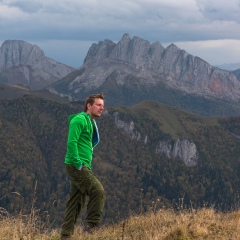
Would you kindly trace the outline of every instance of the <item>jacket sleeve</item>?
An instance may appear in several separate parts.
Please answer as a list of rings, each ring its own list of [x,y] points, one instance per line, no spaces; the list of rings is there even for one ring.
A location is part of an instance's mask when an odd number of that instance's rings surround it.
[[[84,119],[80,117],[74,117],[70,122],[69,126],[68,139],[67,146],[67,150],[70,154],[72,160],[75,167],[75,168],[79,169],[82,165],[81,159],[79,157],[78,146],[78,142],[84,126],[83,121]]]

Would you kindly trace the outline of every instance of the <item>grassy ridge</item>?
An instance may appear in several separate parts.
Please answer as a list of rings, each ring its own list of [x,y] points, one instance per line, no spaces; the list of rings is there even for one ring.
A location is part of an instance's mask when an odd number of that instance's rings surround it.
[[[218,125],[218,118],[214,117],[207,117],[201,116],[180,110],[179,109],[155,102],[146,100],[129,108],[138,114],[138,116],[140,119],[144,111],[153,119],[160,124],[163,132],[170,134],[173,138],[182,137],[187,137],[189,133],[193,131],[198,125],[205,126],[214,126]]]
[[[69,101],[67,98],[61,97],[57,95],[52,93],[45,89],[41,90],[33,90],[30,88],[26,86],[22,85],[12,85],[5,83],[0,82],[0,99],[13,99],[21,97],[25,95],[29,95],[41,97],[52,101],[63,103],[65,103]]]
[[[71,240],[79,240],[83,239],[87,240],[104,239],[113,240],[122,239],[126,240],[130,239],[139,240],[139,239],[146,240],[152,239],[153,240],[174,240],[209,239],[214,239],[223,240],[227,239],[236,240],[240,239],[240,211],[236,211],[229,213],[217,213],[212,209],[203,208],[196,210],[181,210],[177,213],[172,211],[173,210],[162,209],[156,212],[152,211],[144,215],[139,215],[133,216],[115,225],[103,226],[98,230],[92,234],[84,233],[81,226],[77,226]],[[33,210],[28,216],[19,214],[19,216],[14,218],[4,214],[0,210],[0,240],[18,240],[20,239],[29,240],[35,239],[40,240],[46,239],[51,240],[58,240],[59,238],[60,229],[52,229],[49,224],[40,220],[37,211]]]

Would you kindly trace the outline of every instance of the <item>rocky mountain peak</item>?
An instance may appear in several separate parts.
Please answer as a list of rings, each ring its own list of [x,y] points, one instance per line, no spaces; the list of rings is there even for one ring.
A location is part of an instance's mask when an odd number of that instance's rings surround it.
[[[110,53],[111,53],[113,48],[114,48],[116,44],[113,42],[109,40],[105,40],[103,41],[99,41],[97,45],[96,43],[92,44],[92,45],[88,51],[87,55],[84,60],[84,64],[85,64],[90,61],[94,59],[96,61],[100,60],[104,58],[108,58]]]
[[[0,71],[6,70],[12,67],[22,65],[28,65],[35,66],[39,64],[44,57],[44,53],[38,46],[34,45],[31,44],[24,41],[18,40],[6,40],[2,45],[0,49]]]
[[[181,49],[176,46],[176,45],[172,43],[173,44],[170,44],[167,48],[166,47],[167,51],[175,53],[181,50]]]
[[[30,87],[34,89],[38,89],[43,88],[48,85],[64,77],[75,69],[71,67],[58,62],[45,56],[43,50],[37,46],[21,40],[6,40],[0,48],[0,72],[4,77],[0,76],[0,80],[12,84],[22,84]]]
[[[98,44],[93,44],[90,48],[84,61],[84,65],[85,64],[91,61],[97,61],[106,59],[118,61],[136,65],[138,66],[142,66],[155,69],[158,67],[160,58],[164,51],[164,47],[158,42],[151,43],[148,41],[135,36],[132,39],[129,34],[124,34],[121,40],[116,44],[109,40],[100,41]]]

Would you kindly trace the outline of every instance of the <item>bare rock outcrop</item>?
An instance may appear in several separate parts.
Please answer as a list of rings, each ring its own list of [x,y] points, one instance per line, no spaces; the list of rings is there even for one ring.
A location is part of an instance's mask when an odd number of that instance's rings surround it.
[[[198,153],[197,148],[193,141],[188,139],[177,139],[177,140],[173,142],[171,141],[160,141],[157,146],[156,149],[156,153],[164,153],[167,158],[174,157],[179,157],[184,162],[186,166],[191,167],[196,166],[198,162],[198,158],[199,154]]]
[[[119,113],[117,112],[115,112],[113,116],[114,116],[116,126],[121,129],[122,129],[129,134],[129,136],[133,139],[140,140],[141,138],[141,136],[140,132],[139,132],[134,129],[135,127],[134,122],[132,121],[128,123],[125,122],[119,118]]]

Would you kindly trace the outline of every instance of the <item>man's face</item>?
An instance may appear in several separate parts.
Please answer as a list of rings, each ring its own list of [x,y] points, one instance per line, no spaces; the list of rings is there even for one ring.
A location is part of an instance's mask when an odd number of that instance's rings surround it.
[[[93,105],[89,104],[87,105],[88,109],[87,112],[93,120],[96,117],[100,117],[104,109],[104,100],[100,99],[101,98],[96,98],[93,104]]]

